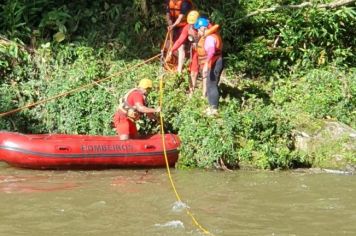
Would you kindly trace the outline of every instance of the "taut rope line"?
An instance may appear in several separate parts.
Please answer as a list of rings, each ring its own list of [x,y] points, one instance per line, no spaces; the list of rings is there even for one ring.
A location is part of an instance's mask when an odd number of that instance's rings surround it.
[[[19,108],[14,109],[3,113],[0,113],[0,117],[2,117],[18,112],[27,108],[30,108],[47,102],[58,98],[63,97],[81,90],[98,84],[102,82],[110,79],[114,76],[116,76],[128,71],[129,71],[142,65],[154,60],[154,59],[158,58],[161,54],[158,54],[142,62],[128,68],[124,70],[110,75],[102,79],[97,80],[87,84],[71,90],[56,95],[33,103],[28,104]]]
[[[92,86],[97,85],[102,82],[110,79],[114,76],[116,76],[145,64],[159,57],[160,57],[162,65],[161,67],[160,84],[160,107],[164,106],[163,105],[163,95],[164,91],[163,86],[163,78],[164,74],[163,69],[163,65],[167,63],[164,57],[163,51],[165,48],[169,33],[168,31],[164,43],[161,53],[154,56],[142,62],[118,72],[106,77],[102,79],[96,80],[92,82],[71,90],[56,95],[33,103],[28,104],[19,108],[14,109],[3,113],[0,113],[0,117],[2,117],[18,112],[22,110],[36,106],[58,98],[66,96]],[[164,131],[164,124],[163,119],[162,112],[160,112],[160,118],[161,130],[163,146],[164,156],[166,164],[167,173],[172,187],[175,194],[176,198],[179,202],[183,202],[182,201],[177,191],[169,168],[169,164],[166,149]],[[202,226],[198,222],[188,208],[185,208],[187,215],[189,215],[196,226],[205,234],[210,235],[214,235],[211,233]],[[167,68],[172,71],[168,66]],[[170,45],[170,49],[172,45]]]

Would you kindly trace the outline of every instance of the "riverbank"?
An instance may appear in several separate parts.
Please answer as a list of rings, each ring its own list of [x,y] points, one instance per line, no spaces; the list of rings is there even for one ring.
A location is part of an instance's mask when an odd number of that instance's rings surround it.
[[[187,94],[189,73],[185,70],[182,76],[165,73],[163,112],[166,132],[178,133],[182,141],[177,168],[237,168],[244,165],[259,169],[284,169],[304,167],[333,167],[342,169],[356,164],[354,149],[344,149],[344,142],[349,142],[348,137],[339,136],[334,144],[326,142],[320,146],[309,152],[298,147],[297,138],[318,136],[327,121],[336,121],[356,130],[355,106],[356,86],[354,21],[355,11],[353,5],[335,9],[326,9],[314,6],[292,10],[287,9],[251,17],[246,13],[253,12],[260,4],[258,0],[244,3],[229,1],[222,5],[213,2],[200,7],[202,11],[211,12],[211,20],[223,26],[221,32],[224,42],[224,57],[226,66],[220,87],[221,97],[218,117],[206,117],[203,113],[207,106],[206,99],[202,99],[200,89],[190,98]],[[158,80],[161,75],[161,66],[158,60],[135,67],[151,56],[158,56],[166,28],[163,15],[158,5],[150,7],[150,15],[144,15],[137,3],[119,3],[108,1],[97,1],[93,3],[67,3],[45,1],[41,7],[15,1],[5,3],[0,11],[1,33],[8,37],[0,40],[1,51],[0,66],[0,111],[4,112],[41,101],[48,101],[0,119],[0,129],[28,133],[54,133],[116,135],[110,124],[120,98],[142,78],[154,79],[155,88],[148,98],[150,105],[158,106]],[[159,132],[159,124],[144,118],[138,125],[141,135]],[[16,23],[11,20],[16,11],[19,16]],[[39,8],[42,12],[42,17],[38,17]]]

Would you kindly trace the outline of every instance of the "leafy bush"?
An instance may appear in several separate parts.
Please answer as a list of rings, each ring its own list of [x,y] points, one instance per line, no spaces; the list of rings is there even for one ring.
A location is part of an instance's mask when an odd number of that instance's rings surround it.
[[[340,66],[352,66],[356,64],[355,59],[356,37],[354,29],[356,25],[355,21],[356,13],[355,8],[351,6],[334,9],[322,9],[315,7],[297,9],[289,8],[258,14],[247,18],[243,17],[253,11],[280,5],[299,4],[304,1],[285,1],[279,2],[264,0],[266,1],[224,1],[224,5],[214,1],[207,3],[200,2],[202,9],[208,13],[214,22],[219,23],[222,27],[222,33],[229,62],[237,71],[241,71],[253,77],[262,76],[270,77],[276,73],[287,75],[292,72],[301,69],[320,67],[332,62]],[[327,3],[332,1],[319,1],[319,3]]]
[[[207,13],[213,21],[220,24],[227,64],[227,72],[221,87],[222,97],[217,118],[206,117],[203,113],[207,105],[206,100],[200,98],[201,91],[197,91],[191,99],[186,95],[188,74],[183,72],[183,78],[170,74],[164,75],[164,91],[163,112],[166,132],[178,133],[182,141],[179,163],[180,168],[225,166],[233,168],[246,165],[264,169],[287,168],[312,165],[307,158],[294,150],[292,132],[296,126],[317,118],[330,118],[337,119],[356,128],[355,111],[356,75],[355,68],[355,10],[353,6],[325,10],[314,7],[295,10],[287,9],[271,12],[267,12],[244,18],[249,12],[281,4],[300,4],[302,1],[240,1],[228,0],[222,2],[210,1],[194,1],[202,13]],[[115,135],[110,123],[119,99],[142,78],[147,77],[155,81],[156,90],[148,96],[149,106],[158,106],[159,100],[158,84],[162,72],[158,63],[149,64],[127,71],[130,67],[155,54],[159,51],[165,28],[162,1],[152,1],[148,9],[143,9],[138,1],[82,1],[70,3],[66,1],[43,0],[33,1],[18,0],[12,1],[8,0],[0,4],[0,34],[10,39],[0,38],[0,111],[3,112],[64,93],[85,86],[83,90],[79,90],[35,107],[0,119],[0,128],[27,133],[69,133]],[[138,123],[140,134],[159,133],[159,122],[144,119]],[[97,79],[107,79],[99,84],[91,84]]]
[[[328,69],[311,70],[304,75],[291,80],[281,80],[276,87],[274,93],[273,100],[277,105],[282,106],[286,113],[287,113],[291,116],[297,116],[302,112],[310,114],[313,118],[331,118],[339,120],[355,128],[356,128],[355,110],[356,80],[356,73],[355,69],[351,69],[348,73],[334,68]]]

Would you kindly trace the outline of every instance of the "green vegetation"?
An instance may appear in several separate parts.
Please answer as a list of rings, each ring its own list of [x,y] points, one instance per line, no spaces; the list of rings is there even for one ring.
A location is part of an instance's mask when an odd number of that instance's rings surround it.
[[[223,5],[214,1],[195,1],[196,5],[215,22],[221,25],[225,48],[226,68],[221,86],[222,97],[218,117],[213,118],[202,115],[208,103],[200,97],[200,90],[191,99],[186,95],[188,72],[181,79],[172,74],[165,74],[164,107],[165,131],[179,134],[182,140],[179,168],[201,167],[205,168],[223,165],[228,167],[249,166],[266,169],[289,168],[312,165],[316,158],[296,152],[293,145],[293,130],[297,128],[313,130],[319,127],[321,118],[336,119],[356,129],[355,97],[356,93],[356,15],[355,2],[348,5],[331,8],[319,8],[320,4],[332,2],[324,0],[316,1],[314,6],[292,9],[287,8],[259,13],[248,17],[244,16],[258,9],[291,4],[297,5],[303,2],[294,0],[280,1],[259,0],[245,1],[226,0]],[[103,82],[82,90],[17,113],[0,118],[0,129],[30,133],[60,133],[116,135],[111,126],[111,119],[120,97],[144,76],[156,80],[157,91],[152,92],[148,98],[151,105],[158,105],[158,80],[160,75],[160,65],[158,61],[127,71],[127,69],[158,53],[166,32],[162,1],[147,1],[147,9],[143,1],[77,1],[73,2],[48,0],[5,0],[0,6],[0,112],[4,112],[69,91],[103,78],[110,78]],[[138,124],[142,134],[159,132],[159,125],[153,121],[144,120]]]

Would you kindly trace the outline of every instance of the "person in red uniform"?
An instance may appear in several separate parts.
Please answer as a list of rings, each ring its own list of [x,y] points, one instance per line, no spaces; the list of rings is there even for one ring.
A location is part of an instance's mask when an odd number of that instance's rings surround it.
[[[173,46],[170,50],[167,55],[167,60],[170,60],[172,53],[176,51],[181,45],[188,41],[190,42],[190,61],[189,68],[190,72],[189,91],[192,95],[196,87],[196,83],[199,71],[198,55],[196,49],[197,44],[199,40],[198,30],[194,29],[194,25],[199,17],[200,15],[198,11],[193,10],[188,13],[187,18],[187,25],[183,28],[181,33],[179,37],[175,42]],[[218,31],[220,27],[218,24],[209,23],[208,28],[205,32],[205,36],[209,35]],[[203,82],[203,97],[206,93],[206,88]]]
[[[151,118],[153,118],[155,113],[159,113],[161,111],[160,107],[156,108],[150,108],[145,105],[146,101],[146,96],[152,88],[152,81],[148,79],[142,79],[139,83],[138,87],[130,90],[126,94],[122,99],[118,109],[114,116],[114,120],[113,121],[120,140],[127,140],[130,138],[138,138],[138,133],[135,122],[136,121],[141,118],[142,114],[146,114]]]
[[[187,24],[183,27],[178,39],[177,39],[172,47],[169,51],[167,55],[167,60],[171,60],[170,59],[173,53],[188,41],[192,43],[193,43],[194,39],[198,36],[197,31],[193,28],[193,24],[195,23],[199,16],[199,12],[194,10],[188,13],[187,18]],[[190,75],[189,86],[189,90],[190,94],[192,94],[196,86],[196,81],[198,74],[199,70],[198,65],[198,58],[196,52],[192,47],[192,45],[188,45],[190,46],[190,62],[189,67]]]
[[[173,32],[173,41],[177,41],[176,40],[179,36],[183,28],[187,23],[186,20],[186,16],[191,9],[192,9],[193,5],[191,0],[166,0],[166,18],[168,26],[168,30]],[[184,62],[185,58],[185,54],[184,45],[179,46],[178,55],[178,61],[177,72],[180,73],[182,72]]]

